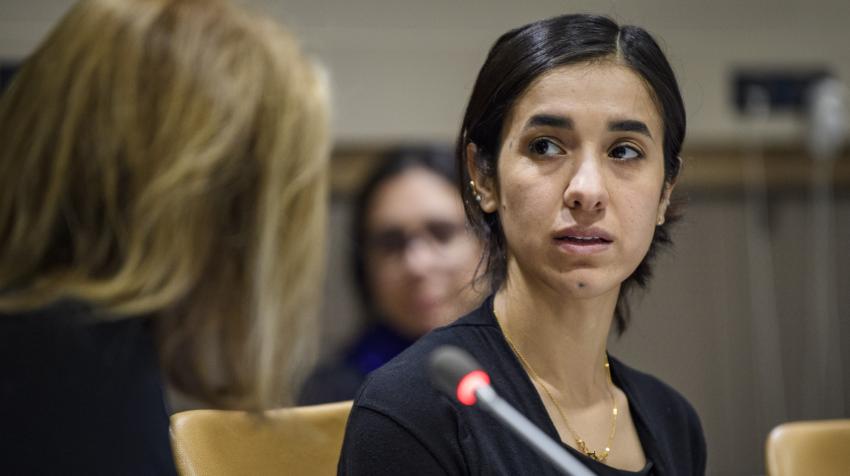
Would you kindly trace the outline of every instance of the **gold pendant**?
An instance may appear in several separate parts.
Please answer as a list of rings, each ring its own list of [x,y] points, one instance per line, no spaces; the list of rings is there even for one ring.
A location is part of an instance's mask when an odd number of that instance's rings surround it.
[[[580,438],[576,440],[576,442],[579,450],[586,455],[597,462],[604,463],[609,453],[608,451],[603,452],[598,455],[596,451],[592,451],[588,449],[586,443]]]

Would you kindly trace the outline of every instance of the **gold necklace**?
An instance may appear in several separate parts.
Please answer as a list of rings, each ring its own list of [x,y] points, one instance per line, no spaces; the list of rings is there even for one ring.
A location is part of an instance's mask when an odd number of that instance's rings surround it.
[[[607,372],[608,382],[609,385],[607,389],[612,403],[612,410],[611,427],[608,438],[607,444],[604,451],[589,450],[585,442],[572,427],[561,407],[548,389],[546,384],[538,375],[518,350],[509,337],[503,328],[503,334],[507,343],[522,364],[528,371],[534,381],[542,388],[549,399],[555,406],[563,422],[573,437],[579,450],[589,457],[599,462],[604,463],[611,451],[611,447],[616,431],[616,424],[618,412],[615,399],[612,391],[613,383],[611,377],[610,366],[607,357],[604,366]]]

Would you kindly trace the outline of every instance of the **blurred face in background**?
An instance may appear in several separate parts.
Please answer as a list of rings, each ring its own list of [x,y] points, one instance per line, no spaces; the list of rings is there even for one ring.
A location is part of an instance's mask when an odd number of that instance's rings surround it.
[[[414,339],[467,313],[479,303],[487,286],[471,284],[481,253],[479,242],[468,229],[460,196],[453,184],[441,176],[424,168],[412,168],[378,186],[371,201],[366,218],[366,265],[369,288],[376,307],[389,326],[403,336]]]

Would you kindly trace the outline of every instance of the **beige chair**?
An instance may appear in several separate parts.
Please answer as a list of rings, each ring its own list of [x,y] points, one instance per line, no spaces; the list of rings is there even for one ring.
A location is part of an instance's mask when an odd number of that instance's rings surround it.
[[[346,423],[353,402],[347,402],[273,410],[266,412],[265,417],[238,411],[200,410],[177,413],[171,417],[171,438],[178,470],[182,476],[281,475],[335,475]]]
[[[845,420],[834,420],[795,422],[778,426],[771,432],[767,440],[766,451],[767,467],[769,476],[850,476],[850,419]]]

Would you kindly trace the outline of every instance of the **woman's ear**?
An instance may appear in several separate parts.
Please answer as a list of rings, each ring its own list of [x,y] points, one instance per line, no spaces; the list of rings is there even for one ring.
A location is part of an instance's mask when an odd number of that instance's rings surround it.
[[[494,177],[483,174],[477,165],[478,151],[476,144],[469,142],[466,148],[466,164],[468,173],[471,180],[468,185],[472,190],[472,192],[482,211],[486,213],[492,213],[498,210],[498,196]]]
[[[671,196],[676,184],[676,177],[671,181],[665,181],[662,192],[657,212],[657,225],[663,225],[665,221],[666,211],[669,206]],[[683,164],[681,157],[676,157],[679,164],[678,170],[680,175]]]

